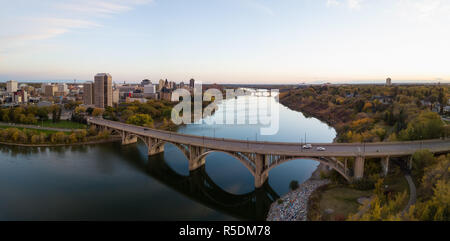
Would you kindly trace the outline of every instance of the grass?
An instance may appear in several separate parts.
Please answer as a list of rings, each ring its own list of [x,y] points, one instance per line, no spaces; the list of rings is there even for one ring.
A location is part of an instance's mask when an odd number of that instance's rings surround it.
[[[40,133],[51,134],[56,133],[59,131],[45,130],[29,128],[16,127],[7,125],[0,125],[0,129],[5,129],[14,128],[18,129],[22,131],[27,129],[30,130],[36,131],[36,132]]]
[[[71,129],[85,129],[86,127],[86,125],[76,122],[74,122],[66,120],[62,120],[53,124],[52,120],[48,120],[46,121],[41,122],[37,121],[39,122],[35,125],[42,126],[42,123],[44,127],[60,128]]]
[[[409,195],[409,188],[408,183],[404,177],[403,175],[391,175],[385,178],[385,184],[388,185],[388,189],[394,193],[401,193],[406,190]]]
[[[395,173],[393,174],[388,175],[384,180],[384,184],[388,186],[387,190],[393,193],[392,194],[392,195],[396,195],[405,191],[407,192],[407,197],[402,205],[406,206],[409,200],[409,198],[410,192],[408,183],[404,176],[405,175],[400,172],[400,170],[395,170]],[[396,167],[394,168],[398,169],[400,168]]]
[[[316,190],[310,198],[311,204],[308,215],[311,220],[319,220],[330,221],[347,219],[350,214],[354,214],[358,212],[361,205],[356,200],[361,197],[369,197],[373,195],[373,190],[363,191],[351,188],[346,185],[329,185],[320,189]],[[387,186],[387,190],[393,195],[407,191],[408,196],[404,203],[405,207],[409,199],[409,186],[403,174],[397,166],[391,165],[391,170],[389,175],[384,178],[384,182]],[[330,209],[334,211],[332,214],[326,214],[325,210]]]
[[[337,186],[331,185],[321,193],[319,205],[322,220],[332,221],[341,219],[346,218],[351,214],[358,212],[358,209],[360,205],[357,201],[358,198],[363,197],[370,197],[372,194],[372,190],[367,191],[363,191],[350,188],[346,186]],[[326,214],[324,210],[333,209],[334,212],[331,214]]]

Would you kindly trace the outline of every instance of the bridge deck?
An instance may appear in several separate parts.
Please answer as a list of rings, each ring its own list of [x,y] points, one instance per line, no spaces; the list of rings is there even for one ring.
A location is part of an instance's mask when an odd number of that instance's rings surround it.
[[[450,139],[441,139],[421,141],[395,142],[363,143],[312,143],[313,148],[308,150],[302,149],[300,143],[268,142],[239,140],[198,136],[165,131],[147,128],[96,118],[89,118],[87,123],[90,123],[132,133],[141,136],[156,138],[169,142],[199,146],[217,150],[241,152],[249,152],[261,154],[286,155],[310,157],[314,156],[331,157],[338,157],[361,156],[370,157],[393,156],[401,156],[410,155],[419,149],[427,149],[435,153],[444,153],[450,151]],[[317,146],[325,147],[326,151],[316,151]]]

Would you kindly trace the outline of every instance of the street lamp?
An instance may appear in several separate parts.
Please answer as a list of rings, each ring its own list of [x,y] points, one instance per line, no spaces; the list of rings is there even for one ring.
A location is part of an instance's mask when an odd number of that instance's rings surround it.
[[[302,152],[302,141],[300,136],[299,139],[300,149]]]
[[[422,136],[420,136],[420,150],[422,150],[422,145],[423,141]]]

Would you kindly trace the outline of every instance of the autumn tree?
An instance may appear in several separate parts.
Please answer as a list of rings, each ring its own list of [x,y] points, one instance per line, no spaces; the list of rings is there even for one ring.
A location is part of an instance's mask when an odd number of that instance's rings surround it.
[[[127,123],[130,124],[141,126],[153,127],[153,120],[150,115],[146,114],[136,114],[127,119]]]

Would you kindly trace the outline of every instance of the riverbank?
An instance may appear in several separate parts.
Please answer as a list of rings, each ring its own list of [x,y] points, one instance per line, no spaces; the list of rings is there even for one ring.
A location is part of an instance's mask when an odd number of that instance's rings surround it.
[[[318,104],[306,105],[300,105],[295,102],[293,102],[288,99],[281,98],[280,103],[285,106],[294,111],[300,112],[306,117],[310,117],[315,118],[323,122],[332,127],[336,130],[336,136],[334,142],[338,139],[343,132],[341,129],[342,125],[350,118],[351,114],[348,110],[344,109],[335,109],[332,111],[327,111],[326,107]]]
[[[330,183],[330,180],[325,180],[309,179],[303,183],[296,189],[290,192],[272,204],[271,206],[266,221],[307,221],[308,202],[311,194],[318,188],[325,185]]]
[[[311,194],[321,187],[330,183],[330,181],[326,179],[321,179],[320,175],[322,171],[326,171],[326,165],[320,164],[312,174],[310,178],[304,182],[296,189],[289,192],[271,205],[269,212],[267,216],[267,221],[307,221],[308,213],[309,208],[308,207]]]
[[[48,147],[67,146],[87,145],[94,144],[100,144],[121,141],[121,137],[119,136],[114,136],[106,139],[96,140],[84,142],[72,143],[50,144],[52,143],[32,144],[15,143],[11,142],[0,142],[0,145],[19,146],[26,147]]]

